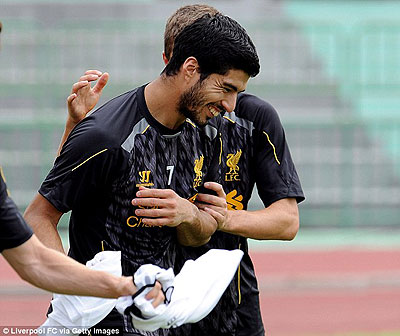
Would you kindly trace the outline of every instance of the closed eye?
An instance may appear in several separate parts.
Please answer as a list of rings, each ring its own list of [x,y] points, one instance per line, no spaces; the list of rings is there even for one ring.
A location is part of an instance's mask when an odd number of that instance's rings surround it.
[[[223,88],[226,93],[235,92],[240,93],[246,91],[244,90],[240,90],[239,92],[239,90],[236,86],[229,83],[224,83],[224,84]]]
[[[235,86],[229,83],[224,83],[223,87],[226,92],[237,92],[238,90],[239,89]]]

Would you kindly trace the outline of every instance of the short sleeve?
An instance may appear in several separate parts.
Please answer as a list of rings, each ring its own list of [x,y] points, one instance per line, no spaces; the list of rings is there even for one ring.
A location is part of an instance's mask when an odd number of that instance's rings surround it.
[[[106,132],[97,128],[89,121],[80,123],[73,131],[64,146],[52,169],[41,186],[39,193],[49,201],[58,210],[65,213],[79,206],[83,207],[89,202],[98,199],[99,195],[103,195],[109,190],[110,184],[115,176],[115,172],[122,164],[118,157],[119,150],[115,148],[115,144],[113,138]]]
[[[284,130],[276,110],[269,104],[260,100],[258,104],[254,122],[253,139],[253,169],[255,173],[255,180],[259,195],[265,206],[269,206],[272,203],[280,199],[287,198],[296,198],[297,202],[304,201],[304,194],[301,185],[286,139]]]
[[[1,193],[0,200],[0,252],[6,249],[17,247],[25,242],[31,237],[33,233],[31,229],[24,220],[19,212],[17,207],[10,197],[9,198],[6,192],[6,186],[4,182],[2,177],[0,177],[0,187]]]

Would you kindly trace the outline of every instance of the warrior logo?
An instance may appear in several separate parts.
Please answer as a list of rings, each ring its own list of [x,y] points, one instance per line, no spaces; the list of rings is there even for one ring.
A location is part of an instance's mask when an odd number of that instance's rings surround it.
[[[148,171],[140,171],[139,174],[140,177],[139,182],[141,183],[136,184],[136,188],[137,187],[143,186],[146,187],[155,186],[153,185],[155,184],[150,182],[150,177],[151,171],[147,170]]]

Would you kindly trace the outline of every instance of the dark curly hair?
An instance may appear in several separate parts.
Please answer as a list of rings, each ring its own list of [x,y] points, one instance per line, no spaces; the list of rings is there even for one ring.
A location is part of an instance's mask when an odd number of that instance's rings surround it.
[[[214,73],[221,74],[225,74],[232,69],[242,70],[251,77],[255,76],[259,73],[260,67],[258,56],[254,45],[244,28],[239,23],[227,16],[220,14],[214,16],[206,15],[196,21],[190,25],[186,26],[176,38],[172,55],[170,60],[163,72],[169,77],[178,73],[181,66],[189,56],[195,57],[199,63],[201,79],[203,79]]]

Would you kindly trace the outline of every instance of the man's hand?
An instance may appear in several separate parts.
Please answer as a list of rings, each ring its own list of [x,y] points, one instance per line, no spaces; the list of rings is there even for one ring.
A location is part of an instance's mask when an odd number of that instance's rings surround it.
[[[82,120],[96,105],[109,78],[109,73],[103,73],[97,70],[87,70],[84,75],[80,77],[79,81],[73,84],[71,92],[67,99],[68,111],[68,121],[71,123],[76,124]],[[92,89],[91,82],[95,81],[97,82]]]
[[[135,210],[135,215],[142,218],[142,223],[147,225],[156,226],[166,226],[175,227],[183,223],[191,223],[196,215],[197,208],[189,201],[179,196],[172,189],[148,189],[141,186],[136,195],[137,197],[131,201],[133,205],[139,207],[139,208]]]
[[[164,303],[165,297],[164,292],[163,292],[161,283],[158,281],[156,281],[156,283],[149,293],[146,294],[145,298],[150,301],[152,301],[152,304],[154,308],[155,308],[161,304]]]
[[[206,182],[204,185],[205,188],[215,192],[216,196],[208,194],[199,193],[196,198],[195,205],[200,209],[206,212],[212,216],[216,220],[218,224],[218,231],[224,228],[227,222],[228,218],[228,211],[226,199],[226,195],[221,185],[215,182]]]
[[[62,148],[69,135],[73,129],[96,105],[102,93],[103,89],[107,83],[109,77],[109,73],[102,73],[97,70],[87,70],[84,75],[80,77],[79,81],[73,84],[71,92],[67,99],[68,111],[68,117],[65,125],[65,129],[58,148],[57,155],[58,157],[60,155]],[[98,80],[93,89],[91,86],[91,82]]]

